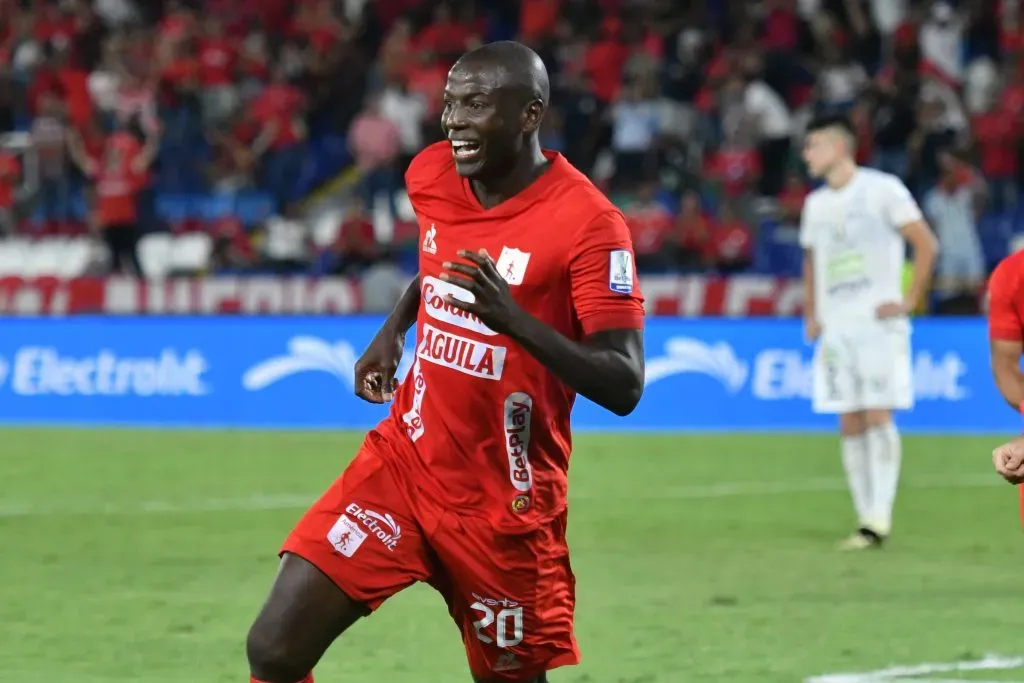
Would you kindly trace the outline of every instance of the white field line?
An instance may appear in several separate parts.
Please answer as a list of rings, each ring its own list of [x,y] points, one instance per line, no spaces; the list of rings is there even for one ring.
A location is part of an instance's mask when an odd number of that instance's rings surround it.
[[[941,674],[954,674],[977,671],[988,671],[1009,670],[1024,667],[1024,657],[1014,657],[1010,658],[993,655],[987,655],[984,659],[943,663],[927,663],[909,666],[895,667],[868,672],[827,674],[808,678],[804,683],[986,683],[977,679],[961,679],[942,677]],[[1000,682],[990,681],[989,683],[1013,683],[1010,681],[1004,680]]]
[[[0,499],[0,518],[71,515],[181,514],[207,512],[261,511],[303,509],[319,497],[319,493],[259,494],[249,496],[182,500],[152,500],[122,503],[111,503],[95,500],[71,500],[56,498],[45,502],[8,499]],[[590,494],[570,494],[570,501],[626,499],[636,501],[675,500],[691,500],[773,496],[806,493],[844,492],[848,489],[845,481],[837,478],[821,478],[779,482],[734,482],[678,487],[649,492],[606,492]],[[918,476],[901,483],[902,489],[961,489],[1006,486],[994,473],[953,478]]]

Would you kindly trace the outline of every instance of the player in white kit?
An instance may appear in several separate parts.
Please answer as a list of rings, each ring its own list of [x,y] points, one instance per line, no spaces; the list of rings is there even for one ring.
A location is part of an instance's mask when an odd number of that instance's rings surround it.
[[[849,122],[840,116],[816,118],[808,127],[802,154],[811,176],[826,182],[807,196],[802,213],[800,241],[804,249],[805,323],[808,340],[817,341],[814,363],[813,410],[817,413],[838,414],[842,443],[842,458],[859,524],[857,531],[840,545],[845,549],[880,547],[891,531],[893,507],[897,491],[901,456],[900,438],[893,421],[893,411],[911,409],[914,401],[909,315],[926,293],[937,255],[938,243],[910,192],[896,176],[857,166],[854,156],[856,136]],[[913,279],[905,297],[902,288],[906,243],[913,248]]]

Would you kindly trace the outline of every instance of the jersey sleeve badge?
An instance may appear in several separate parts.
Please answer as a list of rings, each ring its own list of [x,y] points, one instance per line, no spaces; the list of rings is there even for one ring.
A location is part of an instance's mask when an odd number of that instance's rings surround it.
[[[632,294],[634,287],[634,273],[632,253],[628,250],[611,250],[609,264],[609,287],[611,291],[621,294]]]

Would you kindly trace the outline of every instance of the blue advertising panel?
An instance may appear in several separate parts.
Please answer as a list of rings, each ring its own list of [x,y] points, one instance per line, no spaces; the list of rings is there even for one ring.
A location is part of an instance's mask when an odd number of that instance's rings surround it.
[[[192,427],[317,428],[368,428],[384,416],[386,409],[357,400],[353,393],[353,365],[382,320],[369,317],[142,317],[136,318],[78,317],[62,319],[3,319],[0,326],[0,423],[14,424],[142,425]],[[804,343],[798,320],[756,319],[650,319],[646,328],[647,386],[641,405],[623,420],[581,399],[573,414],[576,429],[685,431],[764,430],[804,431],[834,429],[835,419],[812,414],[809,404],[812,349]],[[1001,400],[990,377],[985,323],[982,319],[917,320],[913,340],[917,406],[899,419],[906,430],[937,432],[1017,432],[1019,419]],[[405,373],[413,353],[409,346],[400,373]]]

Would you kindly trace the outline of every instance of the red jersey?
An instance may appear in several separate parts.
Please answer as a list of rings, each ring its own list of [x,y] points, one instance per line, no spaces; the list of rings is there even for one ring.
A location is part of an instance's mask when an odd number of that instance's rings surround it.
[[[443,141],[427,148],[412,161],[406,174],[408,192],[420,226],[420,283],[422,296],[416,327],[416,358],[408,376],[397,391],[391,413],[369,437],[381,437],[391,445],[391,462],[427,496],[460,514],[487,518],[496,530],[511,533],[534,529],[564,511],[567,501],[567,472],[571,446],[570,414],[576,394],[543,365],[507,337],[491,330],[479,319],[445,303],[446,294],[466,300],[471,294],[440,279],[444,262],[458,260],[457,251],[487,249],[520,307],[573,341],[609,329],[640,329],[643,325],[643,300],[638,288],[629,231],[621,212],[560,154],[544,151],[552,166],[524,191],[489,210],[483,209],[467,182],[456,173],[449,143]]]
[[[988,292],[989,301],[988,305],[989,335],[992,340],[1015,341],[1024,341],[1024,251],[1018,251],[1006,257],[996,268],[989,279]]]

